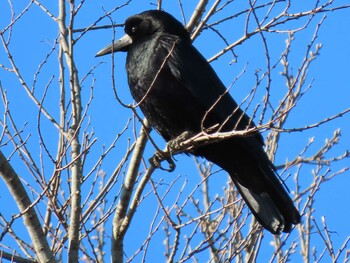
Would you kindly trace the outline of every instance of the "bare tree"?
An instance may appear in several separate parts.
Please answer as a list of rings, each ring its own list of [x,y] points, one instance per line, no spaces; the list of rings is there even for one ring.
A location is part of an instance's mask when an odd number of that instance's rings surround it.
[[[0,35],[2,46],[0,53],[0,87],[1,99],[0,174],[3,179],[0,184],[0,258],[13,262],[110,262],[153,261],[180,262],[254,262],[259,259],[272,262],[303,261],[349,262],[350,231],[339,233],[338,221],[327,221],[332,215],[317,211],[321,204],[316,204],[327,185],[341,177],[343,183],[348,183],[348,146],[340,133],[349,121],[349,106],[337,111],[324,107],[324,118],[316,120],[301,116],[299,123],[293,122],[293,114],[297,114],[310,90],[318,88],[317,76],[312,73],[324,48],[320,36],[328,19],[344,20],[349,14],[350,5],[331,0],[300,4],[295,1],[247,1],[243,3],[230,0],[200,1],[196,3],[161,1],[141,4],[132,0],[114,3],[97,1],[53,1],[48,3],[39,0],[0,2],[2,13]],[[153,8],[164,9],[182,20],[196,44],[216,69],[230,72],[223,77],[228,89],[258,125],[255,129],[223,133],[205,131],[179,143],[176,148],[167,146],[151,128],[129,96],[123,68],[124,59],[101,61],[92,57],[104,44],[100,39],[121,34],[125,18],[140,11]],[[276,164],[281,178],[289,189],[302,215],[302,222],[289,234],[274,236],[265,232],[252,216],[225,173],[205,160],[191,158],[180,154],[202,144],[235,136],[243,136],[256,131],[264,133],[267,154]],[[322,145],[317,137],[331,123],[338,125]],[[255,58],[245,60],[242,47],[249,47]],[[290,137],[299,133],[305,145],[290,142]],[[156,167],[147,161],[155,157],[162,166]],[[345,198],[349,193],[337,193]],[[244,85],[244,91],[236,91]],[[176,167],[175,173],[167,173]]]

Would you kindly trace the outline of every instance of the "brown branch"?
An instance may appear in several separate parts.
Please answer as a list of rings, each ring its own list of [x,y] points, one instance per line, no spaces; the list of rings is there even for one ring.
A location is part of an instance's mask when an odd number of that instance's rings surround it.
[[[68,254],[68,258],[69,262],[77,262],[79,258],[80,232],[81,208],[81,189],[82,173],[81,158],[79,137],[80,131],[80,127],[82,120],[82,112],[81,91],[78,78],[78,74],[73,57],[73,45],[72,30],[74,18],[74,13],[71,13],[69,28],[66,25],[66,1],[60,0],[59,3],[59,11],[58,22],[60,37],[60,41],[59,43],[64,52],[66,61],[70,72],[70,81],[71,93],[72,111],[73,123],[70,129],[68,138],[71,142],[71,157],[74,162],[71,166],[71,182],[70,205],[69,243]],[[70,9],[74,11],[74,2],[70,2]]]
[[[6,158],[0,150],[0,173],[12,195],[14,198],[21,213],[26,210],[26,212],[22,214],[24,223],[30,236],[34,246],[35,252],[37,257],[40,262],[56,262],[42,229],[41,224],[33,206],[27,193],[25,189],[18,176]]]
[[[8,253],[4,251],[0,251],[0,259],[5,259],[12,262],[21,263],[34,263],[38,262],[36,260],[28,259],[18,256],[17,255]]]
[[[196,26],[199,22],[202,16],[205,11],[205,9],[208,3],[208,0],[199,0],[197,5],[190,19],[190,20],[187,25],[186,28],[189,32],[192,32]]]
[[[122,263],[124,254],[124,237],[127,230],[129,226],[138,203],[138,201],[143,190],[143,189],[135,191],[135,196],[130,206],[131,197],[134,187],[143,155],[144,150],[147,142],[148,134],[145,127],[143,127],[137,140],[136,143],[127,174],[124,180],[122,192],[119,200],[113,220],[113,225],[112,234],[113,232],[111,250],[113,263]],[[153,172],[151,168],[148,171],[149,175]],[[148,123],[146,121],[145,126],[148,127]],[[140,186],[137,188],[140,189]]]

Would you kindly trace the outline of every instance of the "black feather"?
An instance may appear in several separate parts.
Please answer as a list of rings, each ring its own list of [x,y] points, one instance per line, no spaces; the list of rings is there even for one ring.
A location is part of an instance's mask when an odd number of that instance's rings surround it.
[[[128,51],[126,66],[129,84],[132,95],[151,124],[167,141],[174,139],[185,132],[197,133],[212,126],[219,127],[221,131],[242,130],[255,127],[254,122],[240,109],[210,65],[192,44],[188,33],[181,23],[167,13],[162,11],[150,10],[126,19],[125,31],[130,37],[130,43],[126,44],[125,38],[102,50],[98,55],[102,55],[115,51]],[[274,234],[290,231],[293,225],[300,223],[300,216],[287,192],[278,178],[274,166],[263,149],[263,138],[258,132],[248,136],[235,137],[196,148],[192,154],[206,158],[227,171],[257,220],[268,230]]]

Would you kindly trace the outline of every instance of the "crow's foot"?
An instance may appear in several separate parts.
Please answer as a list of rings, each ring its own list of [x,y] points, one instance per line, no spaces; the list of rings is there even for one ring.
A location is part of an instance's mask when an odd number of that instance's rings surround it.
[[[156,151],[156,152],[149,160],[149,161],[153,166],[162,170],[170,172],[174,171],[175,167],[176,167],[174,162],[169,152],[160,151]],[[161,166],[161,162],[164,160],[165,160],[168,162],[169,166],[169,168],[165,168]]]
[[[168,151],[173,153],[178,151],[181,150],[181,143],[189,139],[194,136],[194,133],[193,133],[189,131],[186,131],[184,132],[175,138],[171,140],[167,143],[167,149]]]

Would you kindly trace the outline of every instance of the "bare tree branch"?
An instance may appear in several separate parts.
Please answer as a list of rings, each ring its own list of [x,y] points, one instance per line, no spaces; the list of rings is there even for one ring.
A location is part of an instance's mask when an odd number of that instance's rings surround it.
[[[56,262],[53,254],[48,244],[45,236],[42,230],[41,225],[33,206],[28,195],[21,182],[18,176],[11,166],[6,158],[0,150],[0,173],[12,194],[13,198],[14,198],[23,217],[24,223],[26,226],[34,246],[35,252],[37,257],[40,262]]]

